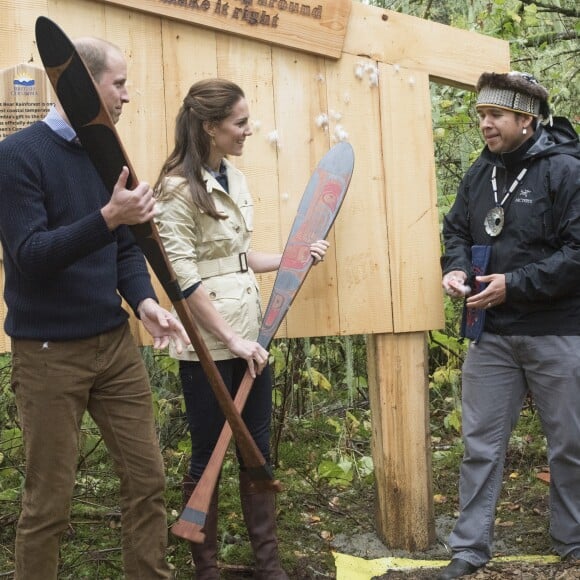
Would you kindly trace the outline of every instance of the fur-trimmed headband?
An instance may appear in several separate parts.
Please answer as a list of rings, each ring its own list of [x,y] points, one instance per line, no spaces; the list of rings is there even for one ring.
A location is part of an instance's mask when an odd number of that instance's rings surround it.
[[[535,117],[541,116],[547,118],[549,114],[548,100],[549,96],[548,92],[532,75],[515,71],[504,74],[492,73],[483,73],[476,84],[477,98],[476,107],[491,106],[531,115]]]

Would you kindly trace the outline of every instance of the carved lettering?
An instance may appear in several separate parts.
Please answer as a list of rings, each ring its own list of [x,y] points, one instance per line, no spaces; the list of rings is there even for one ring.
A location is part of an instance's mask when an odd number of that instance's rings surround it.
[[[211,6],[210,0],[160,0],[161,3],[193,9],[204,11],[204,12],[209,10]]]
[[[273,15],[264,10],[251,10],[250,7],[254,5],[268,9],[273,9],[294,14],[307,18],[322,19],[322,6],[311,7],[311,5],[287,0],[237,0],[243,7],[234,7],[230,18],[246,22],[251,25],[257,25],[275,28],[279,25],[279,14]],[[210,0],[159,0],[161,3],[206,12],[213,6]],[[224,17],[228,17],[230,13],[229,8],[229,3],[222,0],[214,0],[213,10],[215,14]]]
[[[210,0],[202,0],[201,4],[198,0],[189,0],[189,7],[195,9],[201,9],[199,10],[205,11],[209,10],[210,6]]]
[[[215,13],[222,16],[228,16],[229,4],[230,3],[226,2],[222,4],[222,0],[217,0],[215,8]]]
[[[246,8],[244,8],[243,15],[242,19],[247,21],[250,25],[254,25],[258,23],[260,14],[256,11],[251,11]]]

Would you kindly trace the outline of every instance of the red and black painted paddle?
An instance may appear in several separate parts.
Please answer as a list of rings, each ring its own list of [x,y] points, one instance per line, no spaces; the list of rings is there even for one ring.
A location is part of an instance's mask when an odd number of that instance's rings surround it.
[[[350,144],[341,142],[330,149],[318,164],[306,187],[284,251],[257,341],[267,349],[303,283],[313,263],[309,247],[315,241],[326,238],[340,208],[349,185],[354,165],[354,154]],[[203,528],[213,493],[217,484],[232,432],[227,422],[223,428],[208,464],[178,520],[173,524],[171,531],[175,535],[196,543],[202,543],[204,539]],[[235,405],[241,411],[245,404],[253,383],[250,373],[246,371],[235,398]]]

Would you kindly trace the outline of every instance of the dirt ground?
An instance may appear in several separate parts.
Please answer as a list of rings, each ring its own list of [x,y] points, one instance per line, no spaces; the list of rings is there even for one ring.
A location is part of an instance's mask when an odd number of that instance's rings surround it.
[[[496,564],[492,563],[474,574],[464,577],[473,580],[479,579],[494,580],[507,580],[511,579],[526,580],[576,580],[580,578],[580,565],[560,563],[556,564],[506,563]],[[411,578],[419,580],[427,579],[434,580],[437,576],[437,571],[432,569],[427,569],[408,572],[390,571],[383,575],[376,577],[372,580],[391,580],[405,578]]]
[[[541,499],[541,505],[536,505],[533,510],[513,513],[504,521],[498,520],[495,528],[494,557],[511,557],[516,559],[507,562],[493,560],[485,567],[465,578],[473,579],[500,580],[506,579],[531,580],[580,580],[580,564],[569,563],[560,561],[547,563],[526,561],[525,556],[555,556],[550,547],[550,540],[547,530],[547,500]],[[449,560],[450,554],[445,543],[446,539],[454,524],[454,518],[448,515],[439,515],[436,520],[437,543],[427,550],[419,553],[409,553],[401,551],[389,551],[379,540],[375,534],[363,534],[357,537],[337,536],[333,542],[333,550],[370,559],[392,557],[398,557],[425,560]],[[420,580],[427,579],[434,580],[441,568],[422,568],[411,570],[392,570],[382,575],[373,577],[373,580],[415,579]]]
[[[514,454],[508,456],[506,474],[496,512],[494,531],[493,558],[486,567],[465,578],[483,580],[580,580],[580,563],[562,562],[553,550],[549,529],[549,473],[546,466],[539,466],[524,473],[521,458]],[[425,551],[412,553],[387,549],[374,532],[349,535],[341,534],[333,538],[331,547],[334,551],[371,560],[391,557],[442,562],[446,565],[452,556],[446,542],[458,516],[457,477],[441,471],[435,471],[433,489],[439,501],[435,501],[435,525],[436,541]],[[414,579],[419,580],[435,580],[443,566],[437,568],[393,569],[372,578],[372,580]],[[338,576],[343,580],[352,580],[346,576]],[[304,576],[304,580],[317,577]]]

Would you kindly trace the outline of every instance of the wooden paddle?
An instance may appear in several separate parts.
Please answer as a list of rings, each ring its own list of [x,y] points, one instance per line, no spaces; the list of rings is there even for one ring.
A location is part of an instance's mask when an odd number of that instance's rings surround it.
[[[109,113],[103,103],[94,80],[73,44],[62,30],[52,20],[41,16],[36,20],[36,41],[44,67],[61,104],[71,124],[108,190],[112,192],[123,167],[128,167],[130,174],[127,184],[127,188],[136,187],[138,181]],[[229,393],[192,316],[165,251],[154,222],[130,226],[135,238],[169,298],[172,302],[198,356],[222,410],[232,430],[251,479],[267,489],[279,489],[279,482],[273,482],[272,470],[259,451]]]
[[[349,185],[354,165],[354,153],[349,143],[339,143],[327,152],[319,163],[306,187],[284,251],[257,341],[267,349],[314,262],[309,247],[315,241],[326,238],[340,208]],[[204,539],[203,528],[213,493],[216,487],[232,433],[227,422],[221,432],[209,462],[182,513],[171,529],[173,534],[196,543],[202,543]],[[235,397],[235,405],[241,412],[249,395],[253,382],[250,372],[246,371]]]

